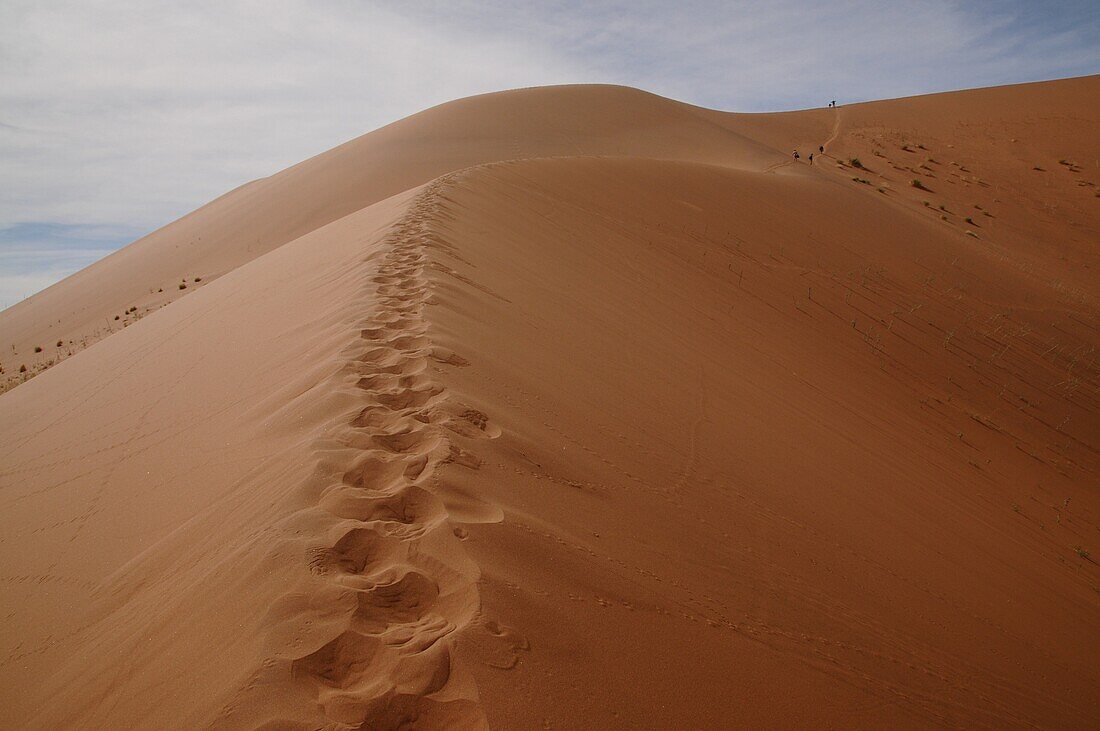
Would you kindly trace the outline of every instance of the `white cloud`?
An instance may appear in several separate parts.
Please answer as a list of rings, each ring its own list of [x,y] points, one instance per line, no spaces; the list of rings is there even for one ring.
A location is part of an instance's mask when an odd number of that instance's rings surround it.
[[[20,3],[5,5],[0,30],[0,148],[0,221],[124,222],[147,227],[158,225],[249,179],[268,174],[423,107],[460,96],[516,85],[549,83],[584,74],[558,59],[543,57],[511,41],[455,37],[378,7],[293,0],[279,3]]]

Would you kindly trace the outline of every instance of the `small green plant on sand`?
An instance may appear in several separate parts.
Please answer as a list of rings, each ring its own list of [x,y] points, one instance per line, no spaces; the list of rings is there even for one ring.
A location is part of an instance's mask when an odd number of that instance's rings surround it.
[[[1089,559],[1090,555],[1089,551],[1080,546],[1075,546],[1074,550],[1076,554],[1080,557],[1084,559]]]

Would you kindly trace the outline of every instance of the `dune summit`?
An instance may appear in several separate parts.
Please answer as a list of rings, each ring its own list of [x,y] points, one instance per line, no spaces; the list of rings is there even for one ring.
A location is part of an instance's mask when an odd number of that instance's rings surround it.
[[[4,388],[0,401],[0,725],[13,728],[346,728],[1093,727],[1100,714],[1100,452],[1100,187],[1100,76],[787,113],[745,115],[706,110],[619,86],[531,88],[459,100],[394,123],[270,177],[247,184],[0,314]]]

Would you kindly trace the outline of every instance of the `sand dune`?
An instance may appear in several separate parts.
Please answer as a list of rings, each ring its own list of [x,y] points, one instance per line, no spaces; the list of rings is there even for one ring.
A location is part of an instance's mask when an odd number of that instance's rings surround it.
[[[72,355],[0,396],[1,721],[8,728],[343,728],[998,727],[1090,728],[1098,717],[1100,576],[1096,563],[1100,416],[1096,266],[1100,76],[774,115],[715,113],[617,86],[532,89],[460,100],[403,120],[222,198],[0,315],[0,333],[21,358],[37,343],[73,339]],[[140,302],[129,327],[97,324]]]

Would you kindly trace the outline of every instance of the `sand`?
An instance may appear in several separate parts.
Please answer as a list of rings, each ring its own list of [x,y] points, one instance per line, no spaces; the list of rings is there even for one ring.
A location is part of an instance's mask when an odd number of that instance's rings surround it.
[[[474,728],[895,727],[1091,728],[1100,713],[1098,536],[1100,267],[1100,76],[771,115],[715,113],[619,86],[533,88],[461,100],[412,116],[221,198],[0,315],[7,392],[0,396],[0,724],[26,728]],[[12,375],[21,359],[36,377]]]

